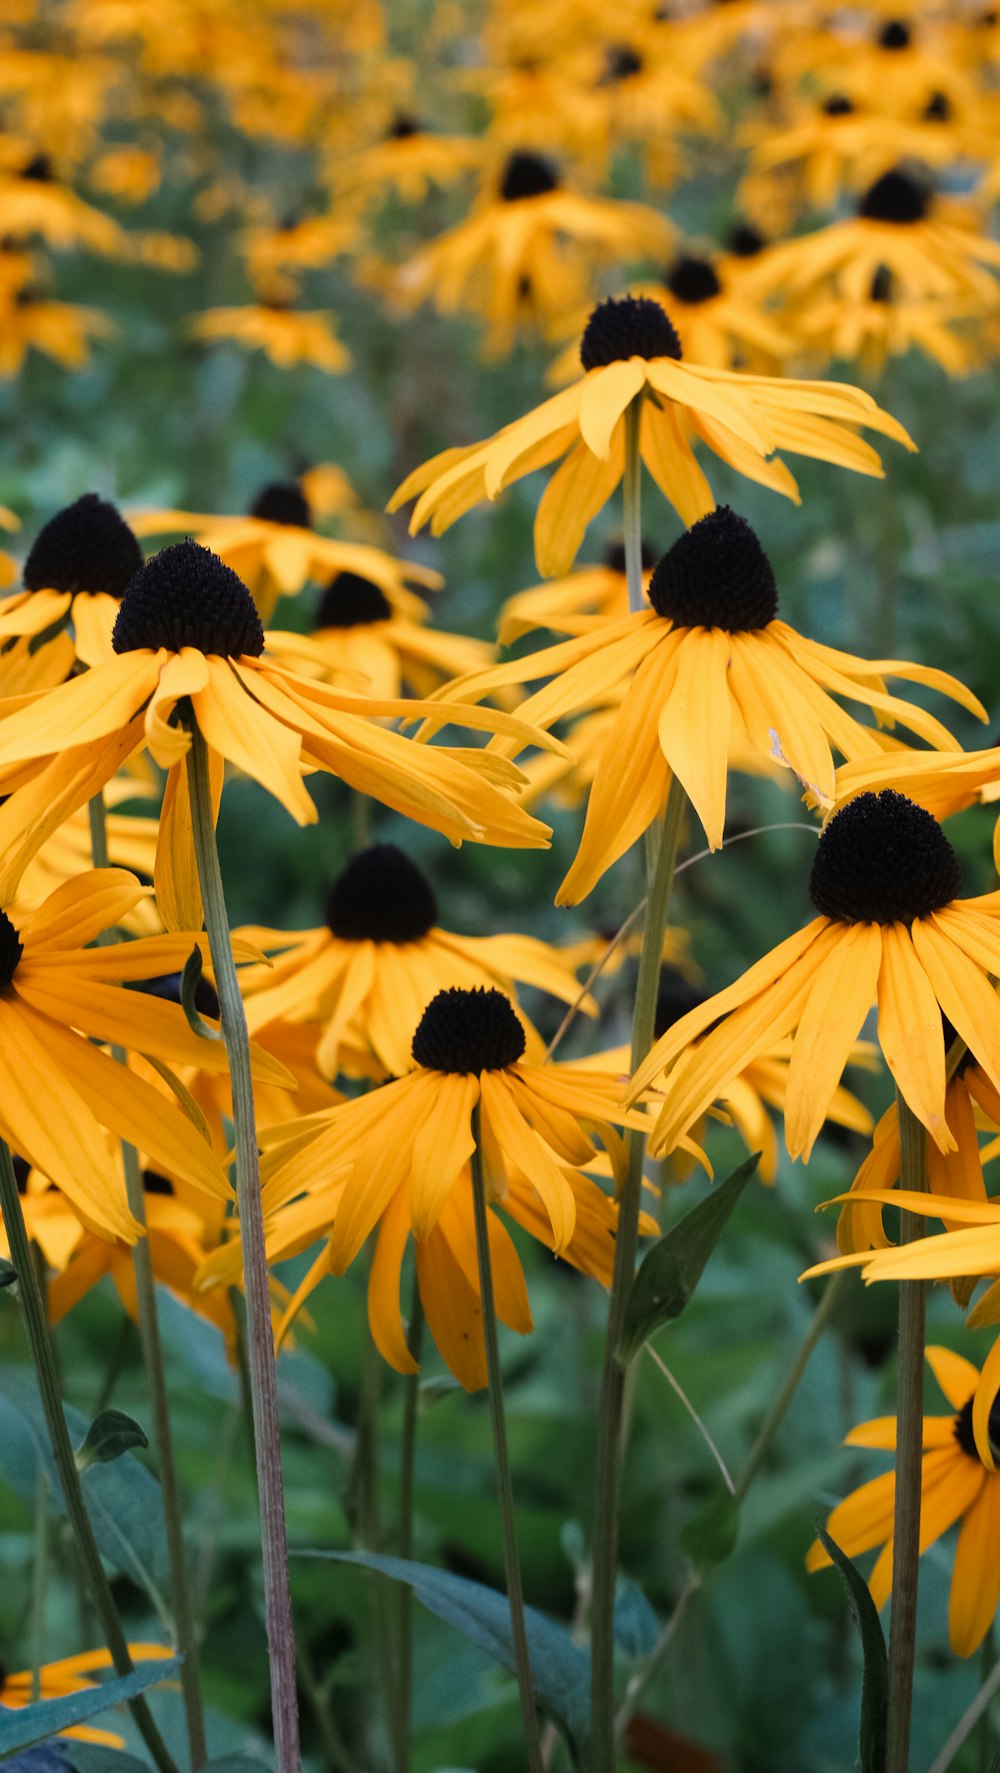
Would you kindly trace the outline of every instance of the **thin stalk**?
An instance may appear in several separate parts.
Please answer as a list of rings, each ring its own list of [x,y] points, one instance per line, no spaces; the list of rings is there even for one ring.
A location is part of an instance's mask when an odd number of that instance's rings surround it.
[[[472,1190],[489,1398],[506,1577],[516,1671],[525,1735],[527,1773],[544,1773],[524,1613],[523,1586],[514,1520],[513,1495],[506,1431],[496,1313],[489,1243],[485,1176],[482,1159],[480,1113],[478,1103],[473,1114],[474,1148],[471,1161]]]
[[[959,1751],[971,1735],[979,1721],[987,1718],[990,1704],[1000,1688],[1000,1661],[992,1669],[972,1701],[929,1768],[928,1773],[948,1773]]]
[[[39,1466],[36,1482],[30,1628],[31,1702],[36,1703],[41,1697],[41,1672],[44,1660],[44,1634],[45,1602],[48,1573],[48,1483],[44,1470]]]
[[[891,1616],[888,1658],[888,1713],[885,1773],[908,1773],[919,1568],[924,1382],[924,1328],[925,1284],[913,1280],[899,1283],[899,1326],[897,1427]],[[905,1190],[927,1190],[926,1132],[897,1088],[897,1108],[900,1143],[900,1187]],[[904,1245],[924,1236],[924,1221],[919,1215],[900,1212],[899,1242]]]
[[[177,1475],[153,1269],[148,1233],[144,1191],[138,1154],[134,1146],[122,1140],[121,1148],[129,1209],[144,1231],[131,1248],[140,1338],[152,1406],[154,1437],[164,1514],[174,1629],[177,1643],[183,1657],[180,1674],[190,1761],[193,1773],[197,1773],[207,1759],[198,1638],[191,1593],[180,1490]],[[93,866],[100,869],[108,866],[107,822],[103,791],[88,802]],[[112,1046],[114,1060],[125,1066],[128,1060],[123,1048]]]
[[[336,1768],[339,1773],[362,1773],[360,1766],[354,1759],[338,1728],[329,1697],[319,1678],[307,1644],[300,1633],[296,1640],[296,1657],[304,1692],[309,1704],[331,1768]]]
[[[364,1324],[357,1432],[354,1459],[348,1483],[346,1510],[360,1546],[377,1553],[382,1549],[379,1464],[379,1411],[382,1365],[366,1315]],[[397,1601],[393,1586],[387,1577],[373,1571],[368,1578],[379,1685],[384,1699],[394,1773],[405,1773],[409,1752],[408,1733],[401,1718],[400,1687],[390,1615]],[[370,1241],[370,1263],[375,1240]]]
[[[768,1411],[749,1454],[746,1465],[734,1491],[737,1501],[743,1502],[779,1430],[813,1352],[827,1325],[846,1281],[846,1271],[840,1271],[828,1280],[783,1386]]]
[[[625,1369],[620,1357],[620,1342],[635,1269],[643,1173],[644,1141],[641,1132],[627,1131],[628,1169],[620,1199],[599,1411],[595,1494],[592,1627],[592,1765],[603,1773],[614,1765],[614,1618],[618,1547],[625,1388]],[[687,797],[676,777],[672,777],[647,909],[646,927],[638,975],[632,1033],[631,1068],[634,1072],[652,1047],[663,938],[674,877],[680,824]]]
[[[413,1549],[414,1482],[420,1375],[416,1372],[406,1378],[401,1453],[398,1542],[398,1556],[410,1560]],[[403,1583],[399,1586],[399,1704],[407,1740],[409,1739],[412,1685],[412,1592],[409,1584]],[[414,1264],[408,1335],[408,1346],[413,1359],[419,1365],[424,1319],[417,1272]]]
[[[236,1183],[247,1315],[247,1349],[260,1506],[264,1591],[277,1773],[299,1773],[301,1765],[296,1691],[294,1641],[290,1597],[276,1374],[248,1030],[232,949],[214,827],[207,747],[195,721],[191,723],[187,770],[195,852],[209,945],[230,1072],[236,1157]]]
[[[702,1576],[692,1568],[685,1581],[670,1617],[661,1631],[646,1662],[632,1675],[615,1719],[615,1736],[620,1737],[626,1729],[651,1681],[659,1670],[669,1651],[691,1600],[699,1591],[702,1585]]]
[[[85,1586],[96,1609],[117,1675],[132,1674],[134,1667],[91,1524],[65,1419],[51,1339],[35,1272],[9,1147],[0,1139],[0,1209],[8,1239],[11,1261],[18,1276],[18,1295],[35,1368],[40,1397],[68,1517],[83,1570]],[[162,1739],[145,1699],[140,1696],[128,1702],[134,1719],[159,1773],[179,1773]]]

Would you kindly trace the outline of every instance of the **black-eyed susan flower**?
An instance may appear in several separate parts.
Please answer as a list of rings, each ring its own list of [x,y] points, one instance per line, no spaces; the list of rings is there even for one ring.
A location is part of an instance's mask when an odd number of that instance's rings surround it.
[[[916,162],[945,169],[961,155],[961,143],[955,133],[929,117],[906,119],[887,115],[881,107],[865,109],[841,91],[829,91],[820,103],[802,104],[784,129],[757,127],[748,182],[753,183],[768,174],[792,175],[806,207],[828,213],[846,191],[853,192],[868,187],[892,165]]]
[[[559,903],[576,903],[664,809],[671,770],[683,785],[714,849],[723,839],[732,742],[794,771],[822,804],[832,806],[835,783],[834,751],[861,757],[883,750],[877,732],[856,723],[833,696],[857,700],[946,750],[957,750],[957,743],[927,712],[886,693],[883,679],[893,674],[930,683],[985,717],[985,711],[962,685],[930,668],[893,661],[866,662],[808,640],[777,617],[777,589],[771,566],[750,525],[727,507],[719,507],[682,535],[656,566],[648,584],[650,608],[492,671],[445,693],[457,696],[551,675],[554,680],[521,705],[520,717],[544,726],[624,692],[596,763],[581,846],[557,897]]]
[[[384,1075],[399,1077],[412,1068],[411,1045],[424,1008],[441,989],[501,987],[511,996],[515,981],[552,994],[564,1002],[574,1002],[580,993],[575,971],[557,950],[534,938],[513,934],[467,937],[440,927],[434,890],[423,871],[396,845],[378,844],[356,854],[336,878],[326,899],[326,924],[310,931],[292,932],[257,928],[245,937],[271,959],[271,966],[243,968],[241,975],[249,1026],[255,1034],[279,1018],[317,1024],[317,1062],[326,1077],[352,1068],[343,1051],[367,1053]],[[542,1043],[527,1024],[533,1059],[541,1057]],[[581,1006],[593,1013],[592,999]]]
[[[519,324],[547,326],[588,299],[593,266],[666,254],[676,232],[663,216],[649,207],[606,198],[589,197],[564,187],[556,166],[544,156],[522,150],[510,156],[496,185],[488,188],[468,219],[424,247],[399,270],[394,286],[399,300],[409,308],[428,298],[446,315],[463,309],[480,315],[488,324],[487,349],[495,353],[509,350]]]
[[[364,148],[336,156],[329,165],[327,176],[332,193],[340,203],[361,208],[392,195],[407,203],[422,203],[433,187],[449,187],[466,173],[481,164],[484,144],[475,137],[438,133],[410,114],[398,112],[381,139]]]
[[[785,1112],[786,1142],[791,1155],[808,1157],[858,1032],[877,998],[879,1046],[902,1098],[942,1152],[956,1145],[946,1117],[946,1072],[941,1013],[948,1018],[995,1087],[1000,1087],[1000,1008],[989,978],[1000,970],[1000,893],[962,900],[958,859],[936,820],[917,804],[889,789],[857,796],[832,817],[820,837],[809,883],[817,917],[745,972],[741,979],[684,1017],[659,1041],[637,1071],[628,1094],[633,1101],[666,1069],[665,1097],[652,1142],[657,1151],[669,1151],[745,1065],[777,1041],[793,1034]]]
[[[681,343],[662,306],[648,298],[627,297],[598,304],[586,326],[580,348],[583,377],[483,443],[447,450],[410,474],[393,496],[390,509],[416,497],[411,532],[429,522],[437,535],[483,499],[493,499],[524,474],[564,458],[541,498],[535,524],[536,558],[543,577],[557,577],[569,571],[590,521],[613,494],[625,472],[625,411],[640,399],[639,452],[654,480],[685,522],[691,524],[714,508],[714,497],[692,449],[697,438],[738,471],[797,500],[797,484],[776,451],[784,448],[876,476],[882,475],[881,459],[856,431],[865,426],[913,447],[903,428],[864,392],[844,384],[772,379],[682,361]]]
[[[916,350],[938,364],[950,376],[960,377],[977,367],[983,355],[982,328],[984,309],[981,298],[898,298],[891,273],[882,265],[875,274],[867,298],[858,300],[840,294],[827,297],[817,292],[796,309],[791,320],[799,339],[811,356],[856,363],[869,378],[879,375],[889,360]]]
[[[131,874],[113,869],[90,872],[59,888],[38,908],[0,913],[0,1137],[60,1187],[86,1225],[100,1234],[133,1242],[139,1230],[126,1206],[125,1191],[101,1128],[146,1150],[151,1160],[218,1198],[227,1199],[231,1193],[222,1164],[186,1116],[91,1042],[111,1042],[167,1061],[225,1069],[222,1047],[197,1037],[178,1008],[120,986],[183,964],[199,937],[162,936],[95,948],[86,946],[133,908],[147,892]]]
[[[980,1458],[973,1432],[973,1401],[981,1374],[971,1362],[945,1347],[933,1346],[926,1349],[926,1360],[951,1409],[949,1414],[923,1417],[920,1512],[920,1553],[925,1552],[956,1523],[960,1523],[949,1597],[949,1637],[955,1654],[968,1657],[979,1647],[992,1623],[1000,1594],[1000,1561],[992,1554],[1000,1529],[1000,1478]],[[876,1606],[883,1607],[891,1589],[894,1522],[895,1474],[890,1471],[863,1484],[834,1509],[826,1522],[828,1534],[851,1559],[876,1548],[879,1553],[868,1582]],[[896,1451],[896,1418],[884,1416],[860,1425],[845,1437],[848,1446]],[[831,1559],[817,1540],[808,1554],[807,1565],[812,1572],[828,1565]],[[990,1434],[1000,1442],[1000,1411],[992,1401],[987,1406]]]
[[[240,306],[225,306],[207,310],[193,318],[188,325],[189,335],[206,344],[229,342],[248,350],[262,350],[278,369],[290,369],[304,363],[330,374],[343,374],[350,366],[350,354],[337,337],[334,328],[334,316],[330,310],[304,310],[295,308],[286,297],[276,295],[273,299]]]
[[[44,1664],[38,1669],[10,1671],[0,1665],[0,1708],[20,1709],[38,1700],[49,1701],[92,1689],[98,1682],[90,1678],[113,1667],[111,1653],[106,1649],[99,1649]],[[125,1749],[124,1739],[116,1733],[88,1725],[76,1725],[59,1732],[59,1736],[116,1749]],[[175,1653],[170,1647],[143,1642],[127,1644],[128,1653],[133,1663],[171,1659]]]
[[[629,610],[624,543],[619,541],[609,544],[600,565],[581,567],[561,580],[547,582],[515,594],[506,600],[499,613],[498,642],[505,646],[539,627],[570,635],[586,633],[594,624],[595,619],[616,620],[626,617]],[[643,539],[640,552],[645,583],[658,556],[651,544]]]
[[[113,504],[89,492],[56,514],[40,531],[26,559],[22,576],[23,589],[0,601],[0,638],[24,635],[40,637],[72,620],[78,658],[91,665],[111,658],[111,634],[125,588],[143,564],[143,554],[134,534]]]
[[[618,1172],[623,1147],[618,1127],[643,1123],[615,1104],[621,1088],[614,1078],[572,1066],[532,1064],[525,1059],[525,1032],[509,999],[498,989],[441,991],[425,1009],[413,1039],[415,1070],[337,1109],[263,1134],[266,1224],[270,1259],[328,1240],[292,1300],[289,1320],[325,1274],[345,1272],[376,1225],[380,1229],[369,1281],[369,1317],[376,1344],[388,1362],[402,1372],[415,1371],[400,1317],[400,1267],[411,1234],[424,1313],[440,1351],[462,1384],[471,1390],[486,1383],[469,1161],[473,1151],[473,1110],[479,1109],[488,1200],[490,1248],[498,1317],[516,1331],[530,1331],[531,1317],[521,1264],[497,1208],[566,1260],[607,1284],[612,1271],[616,1204],[585,1172],[603,1144]],[[238,1254],[226,1249],[205,1264],[204,1283],[226,1278],[238,1269]]]
[[[250,277],[256,286],[273,287],[273,280],[283,273],[320,268],[350,249],[357,241],[357,225],[352,219],[330,215],[300,216],[292,213],[269,224],[257,224],[246,231],[239,245]]]
[[[116,329],[108,316],[93,307],[50,299],[34,288],[25,287],[11,299],[5,299],[0,310],[0,378],[11,379],[20,373],[29,350],[38,350],[69,370],[83,369],[88,364],[91,342],[112,336]]]
[[[223,758],[262,783],[300,823],[314,822],[317,813],[303,782],[303,771],[323,769],[455,839],[544,846],[549,832],[519,809],[511,793],[517,777],[498,769],[488,753],[418,745],[377,723],[382,718],[429,711],[432,705],[368,698],[294,674],[267,656],[258,612],[243,581],[209,551],[188,540],[161,551],[134,576],[121,601],[113,633],[114,657],[6,714],[0,704],[0,767],[25,765],[25,782],[0,810],[4,830],[39,840],[113,775],[124,758],[143,747],[169,772],[156,873],[158,904],[169,928],[191,927],[200,921],[184,767],[191,734],[174,712],[189,710],[214,758],[220,784]],[[530,730],[500,710],[465,710],[467,723],[495,731],[518,731],[530,743]]]
[[[0,178],[0,199],[5,234],[20,239],[40,238],[53,250],[80,248],[111,256],[126,256],[127,236],[113,219],[86,202],[58,179],[48,154],[36,154],[17,172],[6,171]]]

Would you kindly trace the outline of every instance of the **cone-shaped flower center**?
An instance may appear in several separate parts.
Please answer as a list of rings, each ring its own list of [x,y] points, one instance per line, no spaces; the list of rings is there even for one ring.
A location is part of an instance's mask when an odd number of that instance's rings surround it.
[[[935,91],[927,102],[923,114],[925,120],[936,122],[946,122],[951,118],[952,112],[951,103],[946,94],[940,91]]]
[[[402,850],[393,844],[376,844],[353,856],[335,881],[327,897],[325,911],[326,923],[334,935],[347,942],[369,941],[402,944],[420,941],[437,922],[438,908],[430,882]]]
[[[644,65],[643,58],[630,44],[610,44],[605,51],[605,63],[603,75],[600,83],[605,85],[616,84],[636,75],[642,71]]]
[[[23,947],[16,929],[4,911],[0,911],[0,989],[4,989],[11,984],[23,953]]]
[[[679,537],[653,570],[648,593],[652,608],[679,627],[717,627],[733,632],[761,629],[773,620],[777,611],[777,588],[770,563],[749,523],[724,505],[705,515]]]
[[[181,975],[178,971],[144,979],[135,983],[133,988],[178,1005],[182,1004]],[[194,1006],[199,1014],[210,1019],[219,1019],[220,1005],[215,987],[207,977],[201,976],[195,988]]]
[[[866,192],[859,203],[858,212],[863,218],[898,224],[911,224],[921,221],[926,216],[930,201],[930,193],[926,187],[909,174],[897,168],[882,175]]]
[[[170,1180],[157,1171],[145,1168],[142,1172],[142,1182],[144,1193],[148,1195],[172,1196],[176,1193],[174,1186]]]
[[[823,108],[824,113],[829,116],[841,116],[853,114],[854,106],[851,100],[843,94],[832,94],[824,101]]]
[[[509,1000],[501,990],[480,988],[472,989],[450,989],[438,993],[425,1010],[412,1041],[412,1055],[417,1064],[432,1070],[456,1073],[472,1073],[502,1069],[513,1064],[523,1055],[525,1048],[524,1030]]]
[[[674,296],[685,303],[693,305],[707,301],[720,294],[721,286],[715,271],[709,261],[693,256],[683,256],[674,263],[665,275],[665,284]]]
[[[911,42],[911,34],[909,26],[903,21],[896,20],[887,22],[880,32],[878,39],[879,46],[884,49],[892,51],[902,50],[908,48]]]
[[[139,542],[114,505],[89,492],[56,514],[41,530],[27,557],[23,574],[24,587],[30,591],[46,588],[64,592],[101,591],[120,598],[132,578],[144,563]]]
[[[861,794],[836,813],[820,836],[808,888],[816,911],[834,920],[849,923],[909,924],[949,904],[962,889],[957,857],[934,816],[901,794],[889,789]]]
[[[320,629],[329,628],[343,629],[370,625],[388,620],[392,614],[391,605],[377,584],[363,576],[347,571],[335,575],[326,587],[316,613],[315,626]]]
[[[408,139],[424,132],[423,127],[418,119],[410,115],[400,113],[396,115],[386,133],[386,140],[399,140]]]
[[[506,202],[513,202],[549,193],[557,189],[560,183],[556,166],[548,159],[532,152],[517,151],[508,158],[499,187],[500,198]]]
[[[585,372],[636,356],[651,360],[657,358],[682,359],[682,350],[678,335],[660,304],[651,298],[627,296],[623,298],[608,298],[597,305],[588,319],[580,344],[580,359]]]
[[[727,238],[726,244],[728,252],[734,256],[744,258],[755,257],[762,251],[766,243],[763,235],[749,223],[741,222],[733,226]]]
[[[113,649],[119,654],[134,650],[164,648],[177,653],[186,645],[204,654],[237,657],[244,655],[259,656],[264,650],[263,629],[252,596],[242,580],[212,552],[188,539],[161,550],[133,577],[123,597],[112,635]]]
[[[267,483],[258,494],[250,507],[248,515],[274,523],[311,529],[311,514],[308,501],[296,481]]]
[[[55,173],[53,163],[50,156],[43,152],[34,156],[23,168],[20,175],[22,179],[46,183],[55,181]]]
[[[608,543],[604,553],[604,565],[611,571],[624,576],[626,572],[626,560],[625,545],[623,539]],[[641,565],[644,572],[651,570],[658,555],[650,542],[643,538],[640,544]]]
[[[955,1416],[953,1430],[955,1439],[962,1451],[981,1464],[975,1442],[972,1419],[973,1415],[973,1399],[969,1398]],[[988,1434],[991,1447],[995,1455],[1000,1454],[1000,1394],[998,1394],[990,1408]]]

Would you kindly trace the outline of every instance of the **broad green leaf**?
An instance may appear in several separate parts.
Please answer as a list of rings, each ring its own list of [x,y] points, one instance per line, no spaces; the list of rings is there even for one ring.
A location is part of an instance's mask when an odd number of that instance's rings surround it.
[[[148,1763],[124,1751],[111,1749],[104,1745],[74,1741],[65,1743],[66,1765],[78,1773],[149,1773]]]
[[[727,1490],[721,1489],[687,1522],[680,1535],[680,1544],[699,1573],[705,1574],[728,1558],[735,1547],[740,1521],[740,1506],[738,1500]]]
[[[863,1673],[859,1735],[859,1773],[884,1773],[886,1737],[888,1685],[886,1644],[878,1612],[866,1583],[854,1564],[817,1521],[817,1536],[843,1578],[861,1642],[863,1655]]]
[[[504,1593],[428,1565],[366,1552],[320,1551],[298,1553],[367,1568],[409,1585],[420,1602],[514,1673],[515,1665],[508,1600]],[[578,1742],[589,1729],[590,1697],[590,1653],[574,1644],[567,1631],[528,1606],[525,1617],[534,1692],[541,1709],[561,1725],[572,1742]]]
[[[614,1630],[616,1644],[626,1657],[635,1660],[647,1657],[657,1642],[661,1625],[655,1611],[637,1583],[628,1577],[619,1575],[616,1587]]]
[[[146,1449],[149,1443],[146,1434],[136,1421],[121,1411],[109,1409],[101,1412],[91,1423],[84,1441],[77,1451],[75,1457],[78,1470],[83,1472],[95,1464],[108,1463],[120,1457],[123,1453],[138,1448]]]
[[[0,1704],[0,1758],[4,1758],[69,1728],[99,1715],[113,1706],[128,1700],[175,1674],[180,1666],[180,1658],[167,1661],[148,1662],[137,1667],[132,1673],[64,1697],[8,1710]]]
[[[636,1275],[627,1306],[619,1356],[624,1365],[632,1359],[658,1327],[680,1315],[692,1297],[706,1265],[745,1186],[757,1170],[759,1154],[752,1155],[693,1208],[648,1251]]]

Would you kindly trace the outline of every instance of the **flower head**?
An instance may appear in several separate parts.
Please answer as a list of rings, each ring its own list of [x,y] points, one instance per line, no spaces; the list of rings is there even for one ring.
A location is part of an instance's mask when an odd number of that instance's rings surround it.
[[[115,506],[95,493],[87,493],[57,513],[40,531],[27,556],[22,575],[23,589],[0,602],[0,637],[15,635],[41,636],[70,620],[75,631],[77,656],[89,664],[107,656],[110,632],[122,594],[144,561],[136,536]]]

